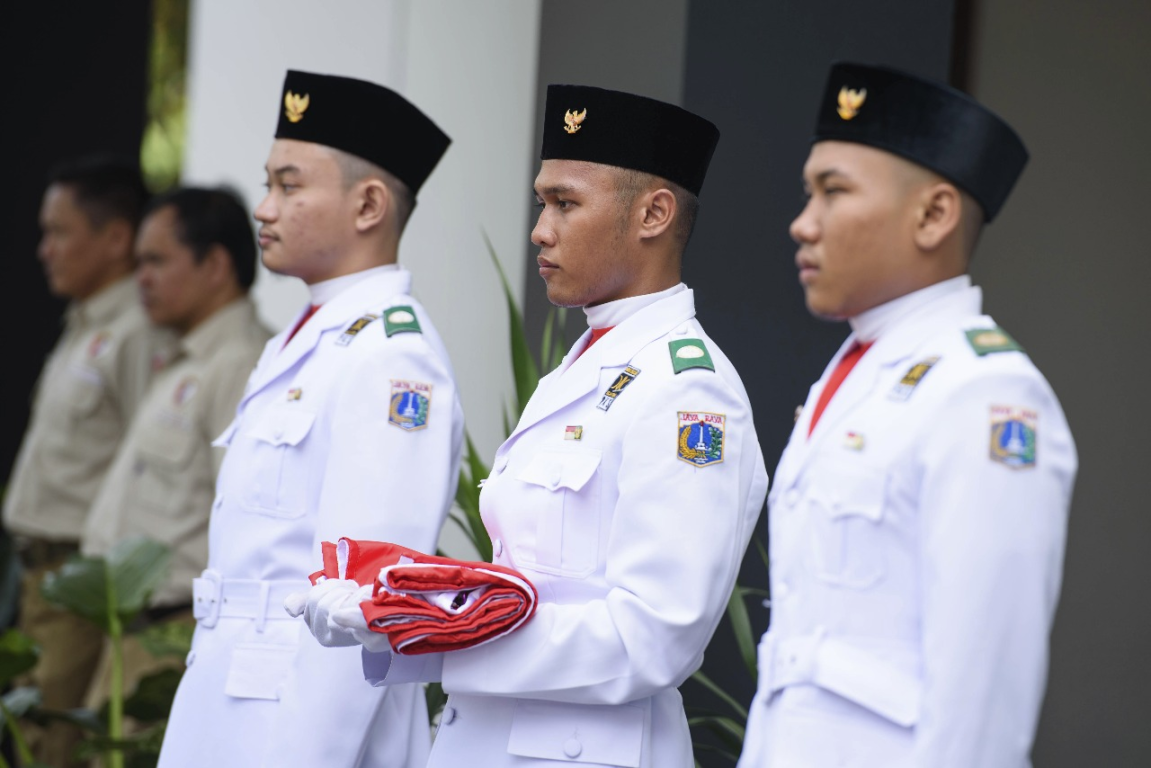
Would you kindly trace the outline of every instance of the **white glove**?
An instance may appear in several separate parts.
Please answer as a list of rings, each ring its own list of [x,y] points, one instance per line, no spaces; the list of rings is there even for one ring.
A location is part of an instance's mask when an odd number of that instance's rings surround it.
[[[293,617],[302,616],[310,631],[321,645],[327,647],[347,647],[361,644],[360,634],[377,635],[369,630],[359,605],[362,601],[371,599],[372,585],[361,586],[353,580],[325,579],[307,590],[288,595],[284,603],[285,610]],[[333,613],[345,608],[348,615],[344,620],[344,624],[335,624],[332,620]],[[351,617],[353,613],[360,615],[358,628]]]
[[[392,649],[386,634],[372,631],[368,628],[366,620],[358,601],[353,605],[344,605],[333,610],[328,617],[328,622],[332,627],[351,634],[356,642],[372,653],[391,653]],[[369,586],[369,590],[365,599],[371,599],[371,590]]]

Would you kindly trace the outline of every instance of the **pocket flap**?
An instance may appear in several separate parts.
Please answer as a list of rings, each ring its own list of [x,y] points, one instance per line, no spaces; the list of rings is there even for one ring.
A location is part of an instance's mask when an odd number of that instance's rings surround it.
[[[515,476],[520,481],[554,490],[565,488],[578,492],[592,477],[599,466],[603,452],[594,448],[577,451],[543,451],[534,456],[527,466]]]
[[[844,462],[831,465],[810,480],[810,497],[834,519],[846,516],[857,516],[877,521],[882,517],[885,496],[886,474],[883,469],[858,466]]]
[[[836,639],[827,639],[819,647],[814,680],[817,685],[852,701],[901,726],[911,727],[918,721],[920,702],[920,685],[917,679],[899,667],[868,652]]]
[[[634,705],[585,705],[526,700],[516,702],[509,739],[508,753],[516,756],[576,763],[588,763],[626,768],[639,768],[641,756],[645,715],[643,707]]]
[[[290,674],[296,651],[295,646],[281,646],[262,644],[239,644],[234,647],[225,687],[225,694],[234,698],[249,699],[279,700],[284,683]]]
[[[139,430],[139,451],[158,464],[177,468],[186,466],[200,438],[191,428],[182,428],[178,426],[160,426],[146,425]]]
[[[222,433],[211,442],[211,446],[217,448],[225,448],[229,446],[238,428],[238,421],[235,418],[225,429]]]
[[[276,446],[285,445],[295,446],[305,438],[315,421],[315,413],[290,407],[274,407],[267,410],[258,418],[247,434],[256,439]]]

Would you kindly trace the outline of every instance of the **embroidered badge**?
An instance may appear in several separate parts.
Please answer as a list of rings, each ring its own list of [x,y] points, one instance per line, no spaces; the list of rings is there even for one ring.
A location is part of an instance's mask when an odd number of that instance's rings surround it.
[[[564,130],[569,134],[574,134],[580,130],[587,115],[587,110],[586,108],[579,112],[572,110],[566,110],[564,118],[565,125]]]
[[[862,451],[864,447],[864,437],[862,434],[852,431],[846,433],[844,441],[844,447],[849,450],[858,451]]]
[[[286,92],[284,99],[285,109],[285,115],[290,123],[297,123],[301,121],[310,103],[310,98],[309,94],[293,94],[290,90]]]
[[[940,358],[936,356],[932,356],[914,364],[888,394],[888,399],[899,402],[905,402],[910,398],[915,389]]]
[[[336,344],[342,346],[348,346],[359,332],[368,325],[379,317],[379,315],[369,313],[354,321],[336,340]]]
[[[702,368],[714,371],[714,364],[703,341],[699,339],[681,339],[669,342],[669,349],[675,374],[693,368]]]
[[[389,412],[389,423],[409,432],[427,427],[432,389],[432,385],[426,383],[392,379],[391,384],[391,392]]]
[[[182,406],[194,397],[198,389],[198,381],[193,375],[185,378],[178,384],[173,397],[175,405]]]
[[[1032,468],[1036,466],[1037,421],[1039,415],[1034,411],[1023,408],[1008,406],[991,406],[990,459],[1014,469]]]
[[[302,395],[302,388],[290,388],[287,393],[287,401],[297,401],[301,399]]]
[[[90,341],[87,352],[90,359],[97,359],[105,354],[108,350],[111,344],[111,335],[106,332],[98,332]]]
[[[390,337],[398,333],[408,332],[423,333],[411,306],[397,306],[387,309],[384,317],[386,335]]]
[[[993,353],[1011,351],[1024,351],[1021,346],[1001,328],[996,327],[992,329],[972,329],[965,332],[968,341],[977,355],[982,356]]]
[[[629,365],[617,377],[604,393],[596,407],[606,412],[622,392],[640,373],[641,370]]]
[[[854,90],[843,86],[838,95],[838,102],[837,111],[840,117],[844,120],[850,120],[857,116],[859,111],[866,99],[867,93],[866,89]]]
[[[698,467],[706,467],[723,461],[723,446],[725,431],[725,415],[706,412],[678,412],[678,446],[677,457],[681,460]]]
[[[582,439],[583,427],[579,425],[569,426],[565,427],[564,440],[575,440],[577,441]]]

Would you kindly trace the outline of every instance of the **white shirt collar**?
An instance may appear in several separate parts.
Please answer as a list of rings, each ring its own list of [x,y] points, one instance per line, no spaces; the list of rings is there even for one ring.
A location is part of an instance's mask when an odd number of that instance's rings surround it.
[[[640,310],[663,299],[686,290],[686,284],[680,283],[675,286],[660,292],[631,297],[589,307],[583,307],[590,328],[595,329],[611,328],[619,324]]]
[[[911,312],[944,296],[971,288],[971,280],[969,275],[964,274],[929,286],[897,298],[861,313],[849,321],[857,340],[862,343],[873,342]]]
[[[320,282],[308,286],[311,297],[311,304],[319,306],[326,303],[352,286],[364,280],[386,272],[399,270],[398,264],[390,264],[372,268]]]

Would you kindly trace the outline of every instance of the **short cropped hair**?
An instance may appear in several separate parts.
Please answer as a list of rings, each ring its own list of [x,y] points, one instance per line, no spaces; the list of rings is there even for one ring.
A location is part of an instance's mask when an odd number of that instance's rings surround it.
[[[87,217],[93,229],[101,229],[112,220],[119,219],[127,221],[134,229],[138,226],[149,197],[138,164],[122,158],[110,155],[87,155],[61,161],[49,172],[48,185],[67,185],[73,192],[76,204]]]
[[[185,187],[168,192],[152,200],[147,209],[148,216],[170,206],[175,214],[177,225],[176,238],[191,250],[197,262],[202,262],[213,246],[220,245],[229,254],[239,286],[246,292],[253,284],[256,272],[257,254],[251,217],[237,193],[224,188],[203,188]]]
[[[677,184],[645,172],[628,169],[619,169],[617,185],[617,199],[624,211],[628,210],[640,194],[657,184],[671,190],[676,200],[676,218],[674,234],[681,256],[685,249],[693,232],[699,208],[698,197]]]
[[[356,155],[330,147],[340,169],[345,190],[349,189],[356,183],[368,177],[380,178],[389,191],[396,218],[397,232],[402,233],[415,206],[415,197],[408,186],[387,170],[378,165]]]

